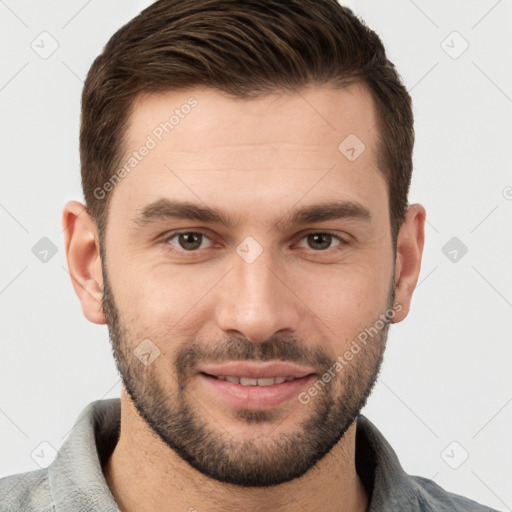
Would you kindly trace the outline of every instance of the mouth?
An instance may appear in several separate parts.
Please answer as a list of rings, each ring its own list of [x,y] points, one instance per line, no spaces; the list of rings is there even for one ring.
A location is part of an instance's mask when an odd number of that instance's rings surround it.
[[[306,376],[315,373],[315,369],[308,367],[302,367],[295,364],[282,361],[266,362],[252,362],[250,361],[240,362],[234,361],[216,365],[212,364],[202,365],[198,370],[202,373],[218,379],[240,384],[245,385],[260,385],[262,386],[283,383],[293,379],[298,379]],[[273,379],[272,383],[267,379]],[[238,379],[236,383],[234,379]]]
[[[220,375],[212,375],[202,372],[202,374],[219,380],[223,380],[235,384],[239,384],[245,386],[271,386],[277,384],[281,384],[285,382],[289,382],[297,379],[302,377],[295,377],[289,376],[275,377],[253,378],[246,376]]]
[[[238,408],[253,410],[266,410],[277,407],[293,399],[298,399],[299,393],[312,383],[316,374],[309,368],[304,368],[291,364],[282,362],[268,363],[243,363],[233,362],[215,366],[205,366],[200,369],[198,376],[203,388],[211,397]]]

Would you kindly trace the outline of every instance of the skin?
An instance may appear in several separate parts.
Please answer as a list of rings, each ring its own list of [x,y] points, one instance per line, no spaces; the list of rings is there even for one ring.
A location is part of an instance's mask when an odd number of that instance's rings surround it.
[[[293,94],[277,93],[253,100],[233,99],[208,88],[148,95],[138,99],[133,106],[125,142],[127,156],[142,145],[154,128],[193,96],[199,104],[115,187],[112,193],[102,253],[96,226],[80,202],[69,201],[62,212],[68,267],[85,316],[92,322],[108,325],[122,379],[120,439],[103,473],[122,511],[177,510],[284,510],[365,511],[370,500],[355,468],[355,418],[371,390],[381,364],[388,324],[306,405],[294,399],[261,414],[232,407],[206,389],[196,374],[197,364],[217,358],[232,360],[266,359],[264,348],[273,349],[277,359],[304,361],[321,376],[337,357],[345,353],[354,339],[396,303],[392,324],[406,318],[419,274],[424,241],[425,210],[419,203],[410,206],[399,236],[395,255],[392,244],[386,182],[377,165],[377,141],[375,109],[371,96],[362,85],[354,84],[342,89],[313,85]],[[239,221],[235,226],[182,219],[162,219],[142,227],[132,220],[145,205],[162,198],[185,200],[219,210]],[[303,207],[335,200],[358,202],[370,212],[370,219],[342,218],[295,225],[283,223],[289,213]],[[198,438],[187,449],[199,462],[191,465],[165,441],[173,432],[166,420],[188,413],[184,437],[203,429],[215,450],[201,461]],[[232,479],[254,476],[255,458],[277,485],[220,481],[222,454],[230,454],[238,471]],[[365,143],[365,152],[351,162],[337,148],[349,133]],[[148,337],[161,353],[148,367],[135,358],[133,350]],[[235,250],[250,235],[264,251],[249,264]],[[175,231],[205,232],[200,248],[186,252]],[[306,235],[328,231],[346,240],[327,239],[326,249]],[[318,421],[323,409],[331,411],[330,420]],[[321,456],[317,462],[308,459],[314,447]],[[302,469],[286,463],[304,460]],[[338,423],[338,433],[327,428]]]

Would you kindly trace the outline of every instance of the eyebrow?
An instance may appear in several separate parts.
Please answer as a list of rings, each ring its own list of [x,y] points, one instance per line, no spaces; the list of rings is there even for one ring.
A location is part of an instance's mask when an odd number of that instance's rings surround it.
[[[161,220],[173,219],[190,220],[201,222],[222,224],[232,229],[240,224],[240,219],[223,213],[218,210],[190,202],[166,199],[158,199],[139,210],[139,213],[132,217],[132,221],[136,224],[143,227]],[[296,225],[319,222],[328,220],[347,219],[359,220],[367,222],[371,221],[371,214],[368,208],[357,202],[351,201],[331,201],[312,205],[290,212],[273,225],[277,226]]]

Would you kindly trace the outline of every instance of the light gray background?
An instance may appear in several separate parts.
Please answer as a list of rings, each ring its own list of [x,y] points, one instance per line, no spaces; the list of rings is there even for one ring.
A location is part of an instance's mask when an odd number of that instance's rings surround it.
[[[416,120],[415,168],[410,201],[423,203],[427,211],[426,244],[420,278],[408,319],[392,327],[380,380],[363,413],[373,421],[392,444],[407,472],[433,479],[443,487],[501,510],[512,510],[512,333],[512,176],[510,151],[512,144],[512,2],[508,0],[411,1],[347,1],[383,39],[391,60],[396,64],[413,97]],[[0,261],[1,341],[0,366],[0,476],[31,470],[49,463],[84,407],[95,399],[120,396],[120,380],[112,360],[107,328],[89,323],[83,315],[67,271],[61,224],[62,207],[69,198],[81,201],[78,149],[79,103],[83,81],[93,60],[113,32],[151,2],[147,1],[0,1],[1,72],[0,79],[1,122]],[[54,242],[58,252],[43,264],[31,250],[43,236]],[[454,262],[444,244],[456,236],[469,250]],[[55,52],[44,60],[38,53],[52,49],[53,39],[59,44]]]

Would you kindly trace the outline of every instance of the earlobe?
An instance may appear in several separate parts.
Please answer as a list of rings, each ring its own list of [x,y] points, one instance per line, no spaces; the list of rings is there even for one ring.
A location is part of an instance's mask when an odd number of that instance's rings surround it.
[[[103,280],[99,250],[99,244],[96,226],[85,206],[77,201],[70,201],[64,206],[62,221],[66,254],[69,272],[74,289],[81,303],[83,312],[87,319],[93,323],[102,324],[106,323],[102,305]]]
[[[414,204],[409,206],[406,214],[406,218],[399,233],[397,244],[397,257],[395,271],[395,300],[401,304],[402,308],[393,319],[393,323],[397,323],[403,320],[408,314],[413,293],[417,283],[421,267],[421,261],[424,244],[424,228],[426,216],[426,212],[423,206],[419,204]]]

